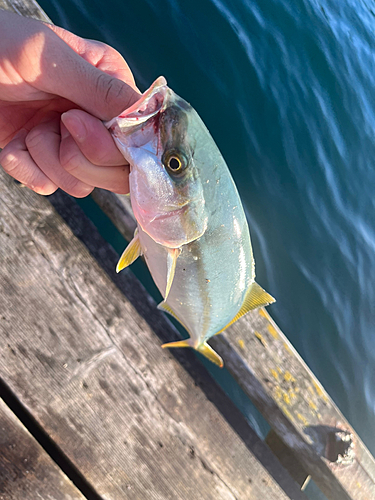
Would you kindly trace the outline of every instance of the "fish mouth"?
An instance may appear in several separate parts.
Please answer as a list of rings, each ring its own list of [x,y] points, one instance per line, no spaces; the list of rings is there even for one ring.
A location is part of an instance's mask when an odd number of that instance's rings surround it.
[[[154,217],[151,222],[155,220],[160,220],[173,217],[177,215],[183,215],[188,210],[190,202],[187,201],[187,202],[176,208],[172,210],[166,212],[162,214],[159,214]]]
[[[186,200],[186,202],[176,207],[163,213],[156,214],[155,216],[148,220],[148,224],[150,224],[155,221],[158,220],[162,220],[171,218],[175,216],[182,215],[188,210],[190,202]],[[148,212],[140,207],[138,206],[137,210],[141,213],[142,216],[147,216]]]
[[[168,91],[167,83],[165,78],[161,76],[152,84],[150,88],[143,93],[139,100],[120,114],[120,115],[105,123],[105,126],[109,129],[117,123],[123,128],[132,126],[143,123],[147,121],[154,116],[165,109]]]

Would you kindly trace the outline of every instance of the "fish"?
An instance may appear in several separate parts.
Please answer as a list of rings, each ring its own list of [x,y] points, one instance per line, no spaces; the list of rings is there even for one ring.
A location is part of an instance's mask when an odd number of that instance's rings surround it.
[[[142,255],[163,298],[158,308],[174,317],[188,332],[189,338],[163,344],[163,348],[192,347],[221,368],[224,364],[222,359],[207,342],[210,338],[222,332],[250,310],[273,303],[275,299],[255,281],[255,266],[248,224],[236,186],[224,159],[205,125],[193,107],[169,88],[164,77],[159,77],[135,104],[105,124],[122,154],[130,165],[129,184],[131,204],[137,224],[133,239],[125,249],[117,265],[117,273],[131,264]]]

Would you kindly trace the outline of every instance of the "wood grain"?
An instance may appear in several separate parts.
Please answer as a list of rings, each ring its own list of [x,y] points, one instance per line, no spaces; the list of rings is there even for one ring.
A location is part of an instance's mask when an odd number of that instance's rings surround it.
[[[50,19],[35,0],[0,0],[0,9],[7,10],[11,11],[26,17],[32,17],[42,21],[51,23]]]
[[[55,212],[47,200],[14,183],[6,174],[0,173],[0,246],[2,250],[0,258],[0,375],[29,411],[86,479],[104,499],[141,498],[166,499],[194,498],[211,499],[304,498],[272,456],[250,428],[238,417],[241,436],[232,428],[190,375],[169,353],[160,349],[160,342],[144,317],[160,329],[164,323],[171,334],[172,329],[129,271],[122,278],[136,303],[142,303],[143,317],[105,274],[87,250]],[[187,355],[188,364],[195,365],[207,393],[236,415],[236,411],[193,357]],[[257,459],[270,463],[288,496]],[[117,258],[102,246],[102,258]],[[88,225],[85,230],[91,235],[94,231]]]
[[[62,472],[49,456],[30,434],[0,398],[0,500],[24,500],[28,499],[59,500],[84,500],[83,496]]]

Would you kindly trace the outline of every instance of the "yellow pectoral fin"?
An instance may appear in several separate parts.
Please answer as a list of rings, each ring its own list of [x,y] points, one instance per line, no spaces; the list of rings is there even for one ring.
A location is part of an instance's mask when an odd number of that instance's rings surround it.
[[[251,310],[259,307],[266,306],[270,304],[275,302],[276,300],[254,281],[249,288],[246,294],[241,308],[234,318],[223,328],[214,335],[216,335],[221,333],[240,318],[244,315]]]
[[[173,281],[175,273],[177,259],[181,252],[181,248],[178,248],[174,249],[168,249],[167,260],[167,281],[164,300],[166,300],[169,294]]]
[[[128,245],[121,256],[117,264],[116,271],[118,273],[125,268],[134,262],[141,254],[141,247],[138,234],[137,235],[137,229],[135,233],[133,239]]]

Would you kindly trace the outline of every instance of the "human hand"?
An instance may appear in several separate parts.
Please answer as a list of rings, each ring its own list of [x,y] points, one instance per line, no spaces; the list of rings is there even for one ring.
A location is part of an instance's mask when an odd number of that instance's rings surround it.
[[[97,186],[120,193],[128,193],[128,166],[101,120],[109,120],[138,100],[139,96],[131,71],[122,57],[116,50],[100,42],[82,39],[64,29],[42,23],[0,10],[0,147],[4,148],[0,155],[0,165],[13,177],[40,194],[49,195],[59,187],[73,196],[80,197],[86,196]]]

